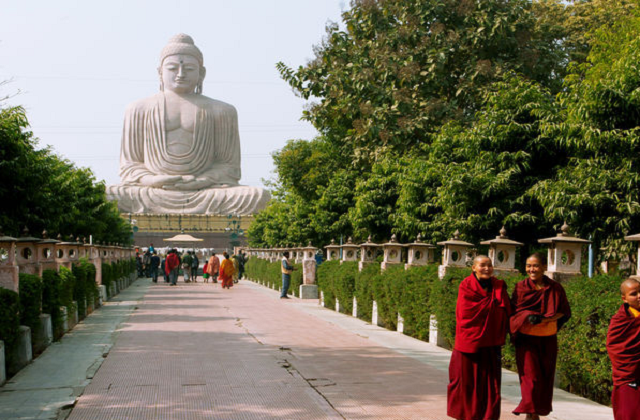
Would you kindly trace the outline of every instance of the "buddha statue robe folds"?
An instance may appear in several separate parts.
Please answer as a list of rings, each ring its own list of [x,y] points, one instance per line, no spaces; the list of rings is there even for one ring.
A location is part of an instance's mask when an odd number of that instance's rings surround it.
[[[120,166],[121,184],[107,187],[107,196],[112,200],[117,200],[119,209],[127,213],[186,214],[226,214],[249,215],[263,209],[270,198],[269,192],[260,188],[240,185],[240,147],[237,112],[233,106],[207,97],[200,94],[205,72],[202,62],[202,56],[190,37],[181,34],[171,39],[161,54],[161,66],[159,70],[162,86],[162,92],[130,104],[126,110],[122,140]]]

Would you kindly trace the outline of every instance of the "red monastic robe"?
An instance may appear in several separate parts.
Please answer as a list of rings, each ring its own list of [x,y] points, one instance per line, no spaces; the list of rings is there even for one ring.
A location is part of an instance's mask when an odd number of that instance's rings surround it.
[[[618,311],[611,319],[607,337],[607,350],[612,363],[612,369],[613,383],[612,402],[615,420],[637,420],[640,415],[640,391],[638,387],[640,383],[640,317],[635,317],[630,314],[626,305],[622,305]]]
[[[513,412],[517,414],[526,413],[534,413],[544,416],[548,415],[552,410],[552,402],[557,353],[557,335],[541,336],[522,334],[520,330],[525,324],[530,325],[527,319],[528,315],[540,315],[545,318],[550,318],[561,312],[564,316],[557,320],[558,329],[570,318],[571,312],[565,291],[561,285],[545,276],[544,278],[545,286],[538,291],[535,286],[535,282],[528,278],[518,283],[512,295],[511,303],[514,312],[510,320],[511,335],[515,337],[516,357],[522,397],[520,404]]]
[[[449,383],[447,391],[448,402],[447,409],[448,416],[461,420],[485,420],[498,419],[500,415],[501,347],[505,342],[509,317],[511,310],[505,282],[492,277],[489,290],[484,290],[474,274],[461,281],[456,308],[456,338],[449,368]]]

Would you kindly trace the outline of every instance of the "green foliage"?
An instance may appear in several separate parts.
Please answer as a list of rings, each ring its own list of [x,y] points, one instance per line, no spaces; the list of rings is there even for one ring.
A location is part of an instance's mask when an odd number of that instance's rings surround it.
[[[355,283],[355,289],[354,293],[358,304],[358,317],[369,322],[371,322],[373,296],[373,284],[372,279],[380,274],[380,265],[376,263],[371,263],[364,266],[362,271],[356,274]]]
[[[429,266],[411,267],[403,273],[397,278],[393,280],[394,296],[397,302],[398,313],[403,317],[404,323],[404,334],[417,338],[421,340],[427,341],[429,336],[430,318],[431,313],[430,302],[430,293],[434,282],[438,281],[437,265],[427,265]]]
[[[87,293],[86,288],[88,273],[85,265],[79,263],[77,264],[73,264],[72,268],[72,272],[75,278],[74,286],[73,291],[73,299],[77,305],[79,318],[82,319],[86,316],[86,303]]]
[[[60,279],[58,291],[59,300],[61,305],[67,307],[68,314],[70,314],[76,310],[76,307],[74,303],[74,294],[76,279],[72,271],[65,267],[60,267],[59,272]]]
[[[316,275],[319,294],[321,291],[324,296],[324,306],[330,309],[335,309],[335,302],[336,296],[334,283],[340,270],[340,261],[334,260],[326,261],[317,267]]]
[[[105,286],[108,295],[110,292],[110,286],[112,282],[114,279],[114,275],[112,266],[108,263],[102,262],[101,267],[101,275],[102,279],[101,284]]]
[[[43,287],[42,300],[42,309],[43,313],[51,314],[51,318],[54,336],[57,339],[61,337],[63,333],[62,328],[62,315],[60,309],[61,304],[59,295],[59,291],[61,279],[57,271],[49,269],[43,271],[42,278]]]
[[[459,286],[462,280],[470,275],[470,269],[450,268],[442,280],[433,282],[431,292],[429,305],[438,322],[438,334],[442,336],[444,341],[449,348],[453,348],[455,341],[455,329],[456,325],[455,312]]]
[[[115,204],[107,200],[104,182],[98,182],[89,169],[75,167],[70,161],[60,158],[48,148],[36,150],[37,142],[29,128],[29,124],[24,109],[20,107],[0,108],[0,225],[6,233],[19,234],[26,225],[31,232],[41,232],[46,228],[50,233],[59,232],[87,237],[91,235],[101,241],[124,243],[130,243],[130,227],[120,216]]]
[[[29,327],[33,333],[40,325],[40,321],[39,317],[41,312],[43,287],[42,280],[39,276],[23,273],[19,273],[20,289],[19,297],[20,307],[20,323]]]
[[[568,282],[563,284],[572,309],[572,317],[559,333],[558,375],[562,388],[604,404],[609,404],[612,384],[611,373],[611,364],[606,351],[606,336],[611,317],[615,314],[622,302],[620,298],[619,286],[623,279],[616,276],[599,275],[592,278],[582,277],[575,278]]]
[[[4,342],[8,349],[12,348],[17,338],[19,326],[20,326],[19,304],[19,297],[17,293],[8,289],[0,288],[0,339]],[[7,352],[8,355],[11,352]]]

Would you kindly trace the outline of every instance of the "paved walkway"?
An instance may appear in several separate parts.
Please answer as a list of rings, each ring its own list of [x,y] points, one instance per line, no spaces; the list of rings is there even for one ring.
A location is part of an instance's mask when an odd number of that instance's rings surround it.
[[[221,289],[219,285],[181,282],[176,288],[141,280],[122,293],[119,307],[128,307],[131,314],[118,331],[115,343],[91,382],[83,391],[69,416],[69,420],[127,419],[446,419],[446,395],[448,351],[319,307],[316,302],[278,299],[277,292],[243,280],[231,290]],[[555,412],[547,418],[562,420],[579,420],[613,419],[610,409],[558,391],[554,403]],[[515,374],[504,372],[502,419],[519,419],[509,412],[518,403],[519,393]],[[6,388],[19,386],[22,379],[20,374],[0,391],[0,418],[50,418],[44,417],[5,417],[1,411]],[[88,317],[86,323],[101,312],[111,310],[109,306]]]

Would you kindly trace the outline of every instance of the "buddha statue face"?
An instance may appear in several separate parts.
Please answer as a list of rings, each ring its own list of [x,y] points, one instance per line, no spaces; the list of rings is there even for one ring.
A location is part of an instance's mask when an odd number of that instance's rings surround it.
[[[178,94],[189,94],[195,92],[197,87],[202,84],[205,74],[205,68],[201,67],[197,59],[191,55],[183,54],[174,54],[166,57],[163,61],[159,70],[161,78],[163,89],[171,91]]]

